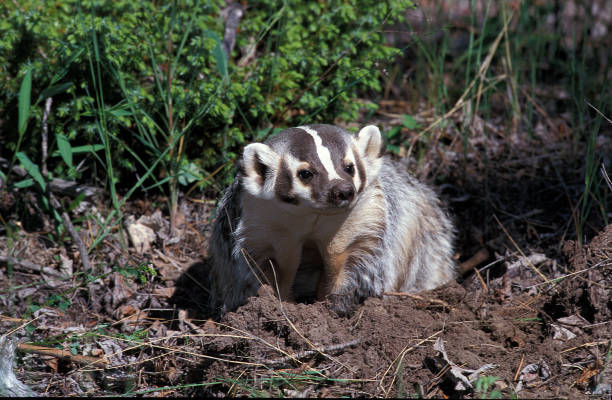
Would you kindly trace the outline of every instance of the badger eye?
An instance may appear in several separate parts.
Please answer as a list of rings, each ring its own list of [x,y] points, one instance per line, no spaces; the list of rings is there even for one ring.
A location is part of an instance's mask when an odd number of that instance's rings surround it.
[[[300,179],[301,180],[306,183],[312,179],[313,175],[314,174],[310,171],[305,169],[299,170],[297,174]]]
[[[351,176],[353,176],[355,172],[355,168],[354,164],[349,164],[344,167],[344,171],[350,175]]]

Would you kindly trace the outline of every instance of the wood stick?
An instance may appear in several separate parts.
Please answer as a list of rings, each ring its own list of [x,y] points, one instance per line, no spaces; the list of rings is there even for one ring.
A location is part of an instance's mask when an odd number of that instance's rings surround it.
[[[109,364],[107,357],[95,357],[79,355],[73,355],[70,351],[59,349],[45,347],[21,343],[17,344],[18,349],[24,352],[51,356],[83,365],[92,365],[101,367]]]
[[[56,210],[60,215],[65,226],[77,248],[80,254],[83,267],[83,272],[89,273],[91,270],[91,266],[89,258],[87,249],[75,229],[67,213],[64,211],[56,197],[50,191],[49,193],[50,203]]]
[[[274,365],[281,365],[286,364],[293,360],[311,357],[317,354],[338,351],[343,349],[349,347],[359,344],[361,342],[360,338],[355,340],[344,343],[322,347],[314,350],[308,350],[300,352],[294,355],[286,356],[278,359],[272,360],[263,360],[263,364]]]
[[[474,255],[469,259],[460,264],[459,269],[460,274],[464,274],[470,271],[480,264],[487,260],[489,257],[489,252],[486,248],[482,248]]]
[[[38,265],[26,260],[21,260],[17,258],[9,256],[4,256],[0,255],[0,262],[13,264],[26,270],[40,272],[44,273],[48,275],[63,279],[67,279],[68,277],[55,270],[51,268]]]

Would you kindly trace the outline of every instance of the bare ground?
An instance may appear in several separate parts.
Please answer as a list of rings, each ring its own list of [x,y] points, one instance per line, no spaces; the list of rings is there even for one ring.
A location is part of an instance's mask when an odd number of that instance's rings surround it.
[[[349,318],[339,318],[323,304],[281,304],[268,286],[237,311],[216,319],[206,307],[206,252],[213,201],[205,196],[182,201],[176,235],[168,235],[168,221],[159,211],[163,199],[133,200],[123,211],[154,230],[152,248],[137,252],[116,229],[90,254],[95,268],[85,285],[79,253],[67,234],[54,229],[55,222],[41,213],[33,196],[4,196],[0,206],[11,230],[0,235],[0,253],[19,259],[0,262],[0,327],[19,345],[15,369],[18,377],[40,395],[215,395],[434,397],[516,396],[520,398],[589,398],[593,392],[608,396],[611,381],[612,309],[610,290],[612,267],[612,225],[605,226],[596,212],[586,219],[584,235],[589,245],[581,246],[572,238],[582,185],[582,148],[566,136],[527,138],[519,135],[515,143],[488,136],[473,137],[467,147],[450,131],[428,144],[417,169],[414,161],[406,162],[422,179],[436,183],[457,222],[459,261],[481,254],[476,270],[467,271],[463,278],[436,290],[416,295],[398,294],[366,300]],[[91,201],[71,214],[87,246],[98,232],[94,217],[109,214],[103,203]],[[599,151],[609,155],[610,142],[603,135]],[[389,105],[386,118],[394,113]]]

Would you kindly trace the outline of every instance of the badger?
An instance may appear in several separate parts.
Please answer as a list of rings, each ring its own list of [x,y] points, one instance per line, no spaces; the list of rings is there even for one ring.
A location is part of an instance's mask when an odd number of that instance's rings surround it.
[[[218,205],[212,233],[210,251],[211,306],[221,313],[232,311],[256,293],[262,284],[271,284],[283,301],[292,301],[297,297],[311,294],[319,301],[328,301],[339,314],[347,314],[359,302],[368,297],[379,296],[386,292],[414,292],[432,289],[454,278],[457,270],[453,257],[454,228],[434,192],[409,174],[399,163],[382,154],[381,130],[371,124],[353,135],[338,126],[319,124],[283,130],[262,143],[251,143],[244,148],[235,181],[225,191]]]

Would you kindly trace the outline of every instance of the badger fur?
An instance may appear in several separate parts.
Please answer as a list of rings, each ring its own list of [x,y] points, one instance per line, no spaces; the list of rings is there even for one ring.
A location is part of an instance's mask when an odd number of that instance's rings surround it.
[[[413,292],[435,288],[456,276],[456,266],[452,259],[453,225],[441,208],[437,197],[432,190],[409,175],[402,166],[381,154],[381,135],[377,126],[366,126],[355,136],[341,128],[330,125],[312,125],[283,130],[263,143],[254,143],[245,147],[236,180],[224,193],[217,208],[210,248],[211,263],[212,306],[222,313],[233,310],[254,294],[264,282],[277,288],[281,299],[289,301],[309,290],[316,291],[317,300],[329,300],[338,313],[346,313],[356,303],[369,296],[379,296],[388,291]]]

